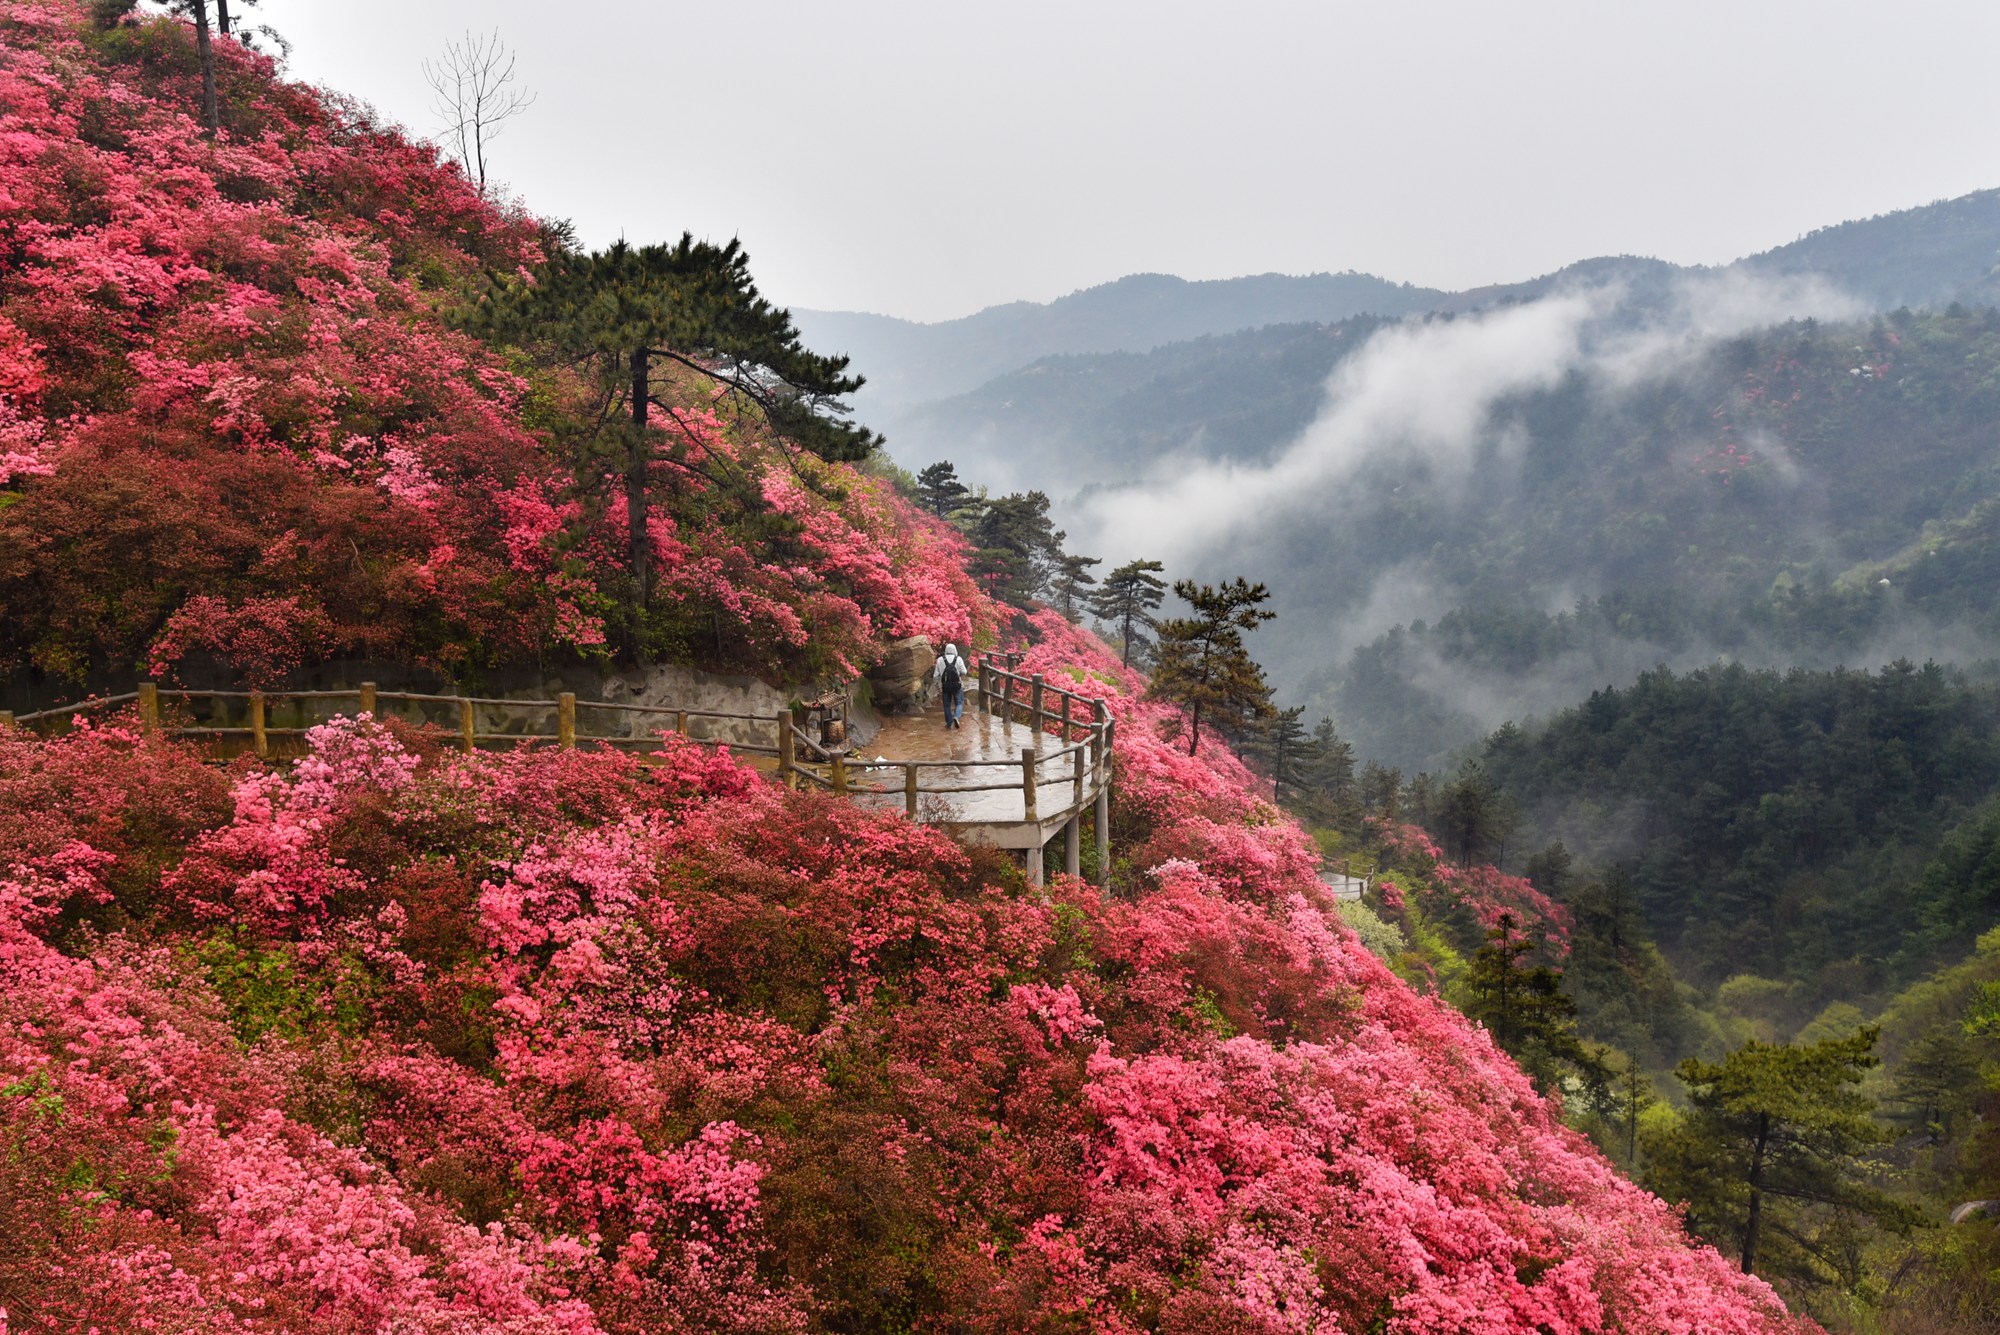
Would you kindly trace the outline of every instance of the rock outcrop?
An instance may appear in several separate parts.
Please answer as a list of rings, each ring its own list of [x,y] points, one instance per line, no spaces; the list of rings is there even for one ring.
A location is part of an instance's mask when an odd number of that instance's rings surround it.
[[[891,645],[881,663],[869,670],[867,674],[875,707],[884,714],[907,712],[918,708],[927,688],[937,653],[928,637],[919,635],[898,641]]]

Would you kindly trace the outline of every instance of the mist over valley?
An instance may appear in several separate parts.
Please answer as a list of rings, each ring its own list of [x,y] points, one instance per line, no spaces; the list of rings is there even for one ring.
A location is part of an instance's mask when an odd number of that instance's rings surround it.
[[[1720,269],[1694,270],[1637,258],[1584,261],[1541,279],[1448,295],[1345,275],[1197,283],[1141,275],[1041,306],[1018,304],[937,326],[801,312],[803,327],[846,342],[863,374],[883,373],[856,401],[908,468],[949,457],[967,480],[998,492],[1039,486],[1074,549],[1117,562],[1152,556],[1180,577],[1249,572],[1271,584],[1278,617],[1256,640],[1283,698],[1331,716],[1366,756],[1409,769],[1445,767],[1500,723],[1545,714],[1657,664],[1872,665],[1905,658],[1974,665],[1995,654],[1987,552],[1996,445],[1990,302],[2000,288],[2000,190],[1821,230]],[[1021,364],[967,389],[1008,355]]]

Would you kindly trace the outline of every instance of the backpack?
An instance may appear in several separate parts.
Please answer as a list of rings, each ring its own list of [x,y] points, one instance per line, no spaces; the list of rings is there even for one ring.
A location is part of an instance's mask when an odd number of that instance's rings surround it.
[[[948,693],[959,691],[961,684],[961,679],[959,671],[960,660],[955,656],[944,658],[942,681],[943,689]]]

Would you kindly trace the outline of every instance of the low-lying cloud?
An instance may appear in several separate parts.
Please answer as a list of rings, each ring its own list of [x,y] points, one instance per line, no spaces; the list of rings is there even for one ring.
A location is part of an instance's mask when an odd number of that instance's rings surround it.
[[[1862,305],[1814,277],[1766,278],[1728,271],[1676,278],[1667,298],[1636,309],[1622,284],[1567,288],[1534,302],[1449,320],[1411,321],[1381,330],[1330,374],[1319,415],[1297,438],[1265,462],[1217,461],[1186,451],[1162,462],[1147,480],[1082,497],[1067,519],[1087,547],[1119,559],[1139,554],[1165,559],[1172,568],[1198,567],[1242,535],[1264,529],[1274,520],[1337,504],[1340,486],[1376,460],[1421,461],[1447,494],[1487,451],[1516,452],[1495,434],[1493,411],[1504,399],[1552,388],[1578,373],[1612,394],[1673,375],[1692,365],[1717,340],[1792,318],[1845,319],[1862,313]]]

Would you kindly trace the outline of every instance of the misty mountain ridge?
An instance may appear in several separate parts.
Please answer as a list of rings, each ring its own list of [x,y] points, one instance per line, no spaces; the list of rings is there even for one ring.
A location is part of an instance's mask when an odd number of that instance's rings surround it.
[[[799,310],[792,314],[810,343],[847,353],[869,382],[859,401],[868,409],[931,400],[970,391],[993,378],[1051,355],[1146,351],[1165,344],[1268,325],[1307,322],[1334,323],[1362,313],[1404,315],[1436,308],[1449,294],[1353,272],[1293,276],[1274,273],[1220,280],[1189,280],[1157,273],[1134,274],[1044,303],[1021,301],[991,307],[952,321],[921,323],[877,314]]]
[[[1625,255],[1590,258],[1534,278],[1449,292],[1351,271],[1297,276],[1271,273],[1229,279],[1193,281],[1156,273],[1135,274],[1043,303],[1021,301],[995,306],[955,320],[927,323],[868,313],[795,309],[794,317],[812,345],[846,353],[869,382],[856,401],[872,424],[892,432],[892,450],[911,466],[943,456],[921,405],[956,397],[1047,357],[1146,352],[1178,342],[1292,324],[1338,324],[1358,316],[1397,317],[1434,312],[1460,314],[1537,299],[1573,284],[1620,283],[1641,300],[1665,297],[1675,276],[1715,271],[1646,257]],[[1877,309],[1993,301],[2000,285],[2000,188],[1825,228],[1721,268],[1769,276],[1820,276]]]

